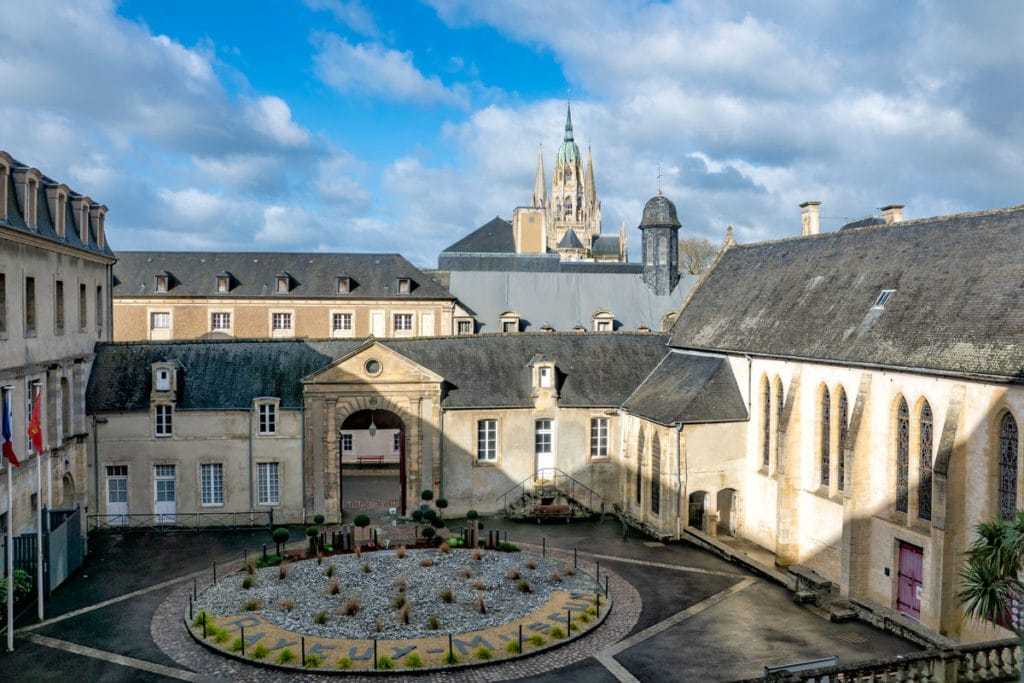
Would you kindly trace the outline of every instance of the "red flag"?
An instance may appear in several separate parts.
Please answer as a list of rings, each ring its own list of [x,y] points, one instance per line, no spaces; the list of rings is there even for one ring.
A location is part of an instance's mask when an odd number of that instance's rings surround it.
[[[2,427],[0,427],[0,441],[2,441],[2,455],[14,466],[19,466],[20,464],[15,454],[13,446],[13,433],[12,426],[13,420],[11,412],[11,404],[10,397],[8,392],[3,392],[3,404]]]
[[[30,441],[37,453],[43,453],[43,439],[41,427],[41,418],[40,413],[41,395],[37,393],[35,400],[31,419],[27,430]]]

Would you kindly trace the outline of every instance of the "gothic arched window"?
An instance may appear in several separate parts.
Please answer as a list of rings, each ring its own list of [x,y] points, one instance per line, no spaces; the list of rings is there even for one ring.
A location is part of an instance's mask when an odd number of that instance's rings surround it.
[[[896,423],[896,511],[903,512],[908,512],[909,446],[909,410],[906,400],[901,397],[898,405]]]
[[[843,492],[845,484],[845,451],[848,433],[848,403],[847,396],[844,389],[841,386],[839,390],[838,407],[838,427],[837,460],[837,489]]]
[[[830,393],[826,386],[822,391],[820,413],[820,428],[821,432],[820,451],[820,485],[824,487],[829,487],[830,481]]]
[[[657,264],[663,265],[668,263],[668,242],[666,236],[661,236],[658,240],[658,247]]]
[[[656,515],[660,514],[660,487],[661,465],[660,442],[659,436],[656,432],[652,438],[651,491],[651,512]]]
[[[637,461],[635,484],[635,499],[637,504],[641,504],[642,482],[643,456],[644,452],[645,441],[643,428],[641,427],[638,438]]]
[[[771,408],[771,401],[770,388],[766,377],[762,382],[762,466],[767,469],[770,464],[770,430]]]
[[[920,418],[919,448],[920,462],[918,501],[918,517],[923,520],[931,520],[932,486],[933,421],[933,416],[929,405],[926,400],[921,407]]]
[[[1017,506],[1018,443],[1018,429],[1016,421],[1010,413],[1006,413],[1001,420],[999,434],[999,450],[1000,454],[999,469],[999,515],[1001,519],[1009,520],[1014,517]]]

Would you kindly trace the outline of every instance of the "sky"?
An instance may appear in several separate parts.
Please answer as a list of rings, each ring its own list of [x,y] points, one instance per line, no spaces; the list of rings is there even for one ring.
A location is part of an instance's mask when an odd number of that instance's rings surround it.
[[[904,204],[906,219],[1024,204],[1024,4],[1017,0],[980,2],[779,0],[769,3],[614,0],[378,0],[124,0],[0,0],[0,149],[108,207],[107,236],[115,249],[399,252],[421,267],[434,267],[438,252],[482,224],[530,201],[540,144],[549,182],[570,99],[577,144],[591,147],[605,233],[626,224],[633,261],[637,259],[642,205],[660,190],[677,205],[684,234],[721,242],[729,224],[740,243],[799,235],[801,201],[820,200],[823,232],[872,214],[886,204]]]

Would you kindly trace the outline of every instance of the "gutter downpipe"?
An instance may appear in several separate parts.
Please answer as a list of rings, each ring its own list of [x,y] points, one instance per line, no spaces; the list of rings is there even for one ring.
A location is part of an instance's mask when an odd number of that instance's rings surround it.
[[[445,411],[439,402],[439,421],[438,430],[439,436],[438,459],[438,498],[444,498],[444,445],[445,441],[444,430],[444,417]]]
[[[250,515],[254,510],[254,482],[253,478],[254,474],[253,459],[253,410],[251,405],[248,409],[249,415],[249,423],[247,443],[248,451],[248,474],[249,506]]]
[[[681,515],[683,495],[681,465],[682,467],[681,454],[681,433],[683,426],[682,422],[677,422],[673,425],[676,431],[676,443],[677,501],[676,529],[677,533],[677,540],[682,540],[681,531]]]
[[[94,482],[94,493],[95,509],[94,514],[98,515],[100,507],[99,484],[98,451],[98,424],[106,424],[109,420],[104,417],[100,417],[95,414],[92,415],[93,433],[93,444],[94,450],[93,454]]]

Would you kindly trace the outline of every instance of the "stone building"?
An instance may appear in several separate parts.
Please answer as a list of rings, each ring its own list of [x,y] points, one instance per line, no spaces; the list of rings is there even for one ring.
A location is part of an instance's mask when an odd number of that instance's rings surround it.
[[[499,512],[523,492],[578,485],[592,507],[615,511],[653,535],[668,539],[705,534],[748,539],[773,553],[778,564],[825,585],[824,600],[848,605],[864,617],[930,638],[978,639],[998,634],[995,627],[963,622],[955,596],[961,557],[978,522],[1012,514],[1023,504],[1018,421],[1024,410],[1024,290],[1019,285],[1019,244],[1024,225],[1024,207],[905,221],[896,205],[833,233],[819,234],[817,202],[804,204],[802,237],[725,247],[682,302],[668,336],[649,333],[550,332],[411,339],[286,340],[100,344],[89,390],[89,411],[108,420],[98,434],[95,457],[101,472],[127,472],[127,511],[154,514],[156,478],[173,476],[181,493],[178,511],[276,509],[282,521],[306,520],[318,512],[333,520],[344,507],[344,463],[383,437],[383,453],[397,453],[400,512],[407,511],[424,487],[448,497],[452,512]],[[649,201],[640,224],[655,286],[672,279],[665,270],[679,222],[673,203],[660,195]],[[461,252],[445,258],[511,260],[522,256]],[[99,511],[110,511],[100,486]],[[495,239],[513,239],[503,225]]]
[[[85,410],[85,388],[91,372],[95,342],[110,340],[110,291],[113,254],[103,232],[106,207],[0,151],[0,390],[11,407],[13,446],[21,465],[13,468],[13,519],[8,518],[8,490],[5,482],[0,488],[0,529],[11,527],[15,535],[36,530],[38,509],[85,507],[89,504],[85,441],[91,429]],[[38,401],[43,435],[43,453],[35,453],[27,438],[27,425]],[[0,481],[6,480],[9,464],[1,458]]]
[[[114,269],[114,339],[119,340],[178,340],[208,338],[359,338],[371,335],[379,338],[453,335],[459,319],[469,318],[448,291],[398,254],[245,253],[241,252],[163,252],[121,251]]]

